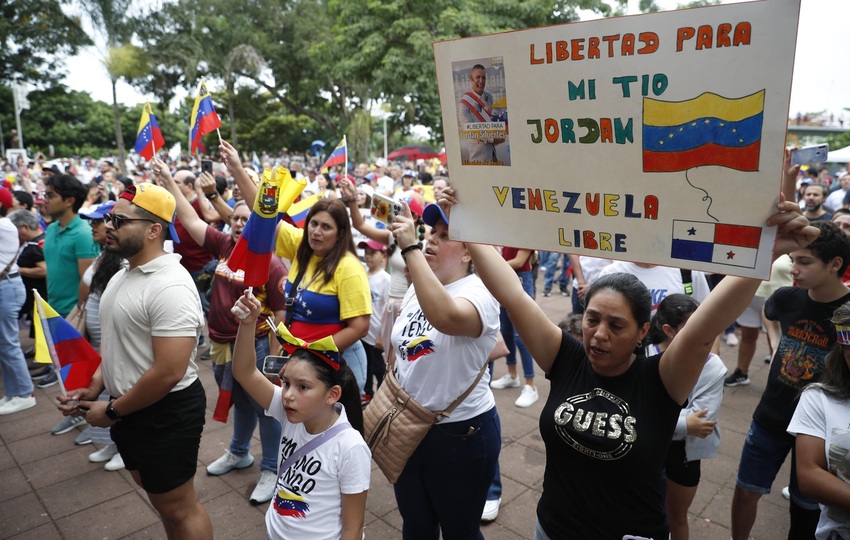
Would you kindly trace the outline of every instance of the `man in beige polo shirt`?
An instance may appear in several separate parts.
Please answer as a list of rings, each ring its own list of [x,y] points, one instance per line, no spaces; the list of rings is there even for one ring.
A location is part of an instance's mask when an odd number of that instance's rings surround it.
[[[198,499],[193,485],[206,401],[194,359],[196,342],[204,323],[200,302],[191,275],[179,264],[179,256],[164,252],[163,243],[167,236],[178,242],[172,223],[176,205],[173,196],[164,188],[148,183],[128,187],[120,196],[110,214],[105,215],[107,239],[103,248],[119,254],[129,262],[129,268],[120,270],[111,280],[101,298],[100,311],[103,359],[88,388],[59,398],[64,412],[83,415],[92,426],[111,427],[111,435],[132,477],[146,492],[153,506],[159,513],[169,539],[212,539],[210,518]],[[105,387],[112,399],[108,402],[95,400]]]

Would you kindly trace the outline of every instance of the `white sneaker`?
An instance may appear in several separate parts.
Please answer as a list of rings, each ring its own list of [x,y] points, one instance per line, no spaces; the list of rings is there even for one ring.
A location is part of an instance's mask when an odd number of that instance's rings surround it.
[[[539,398],[539,395],[537,389],[530,385],[526,384],[524,386],[520,396],[515,402],[515,406],[522,408],[525,408],[530,406],[537,402]]]
[[[498,516],[501,500],[501,498],[494,500],[487,500],[484,507],[481,518],[481,521],[486,522],[490,522],[496,520]]]
[[[521,383],[519,377],[512,377],[508,374],[504,374],[501,378],[494,380],[490,381],[490,387],[494,389],[515,388],[520,387]]]
[[[726,334],[725,335],[725,341],[728,346],[737,346],[739,345],[739,341],[735,333],[733,331],[732,333]]]
[[[791,496],[790,493],[790,486],[785,486],[781,491],[782,496],[787,500],[790,500]]]
[[[33,395],[28,397],[10,397],[4,404],[0,405],[0,415],[7,415],[28,409],[34,407],[36,404],[36,399]]]
[[[253,464],[254,460],[253,456],[249,453],[244,456],[236,456],[226,449],[224,455],[213,462],[206,468],[207,474],[216,476],[225,474],[235,468],[239,469],[249,467]]]
[[[88,458],[90,462],[96,463],[100,463],[110,461],[118,452],[117,448],[115,444],[109,444],[104,447],[90,454]]]
[[[116,471],[126,468],[122,457],[120,453],[116,453],[104,466],[104,469],[108,471]]]
[[[0,398],[0,406],[5,405],[11,398],[12,397],[6,396],[2,396],[4,397]]]
[[[266,503],[272,499],[276,487],[277,477],[275,472],[267,470],[262,470],[255,488],[250,497],[250,503],[256,505]]]

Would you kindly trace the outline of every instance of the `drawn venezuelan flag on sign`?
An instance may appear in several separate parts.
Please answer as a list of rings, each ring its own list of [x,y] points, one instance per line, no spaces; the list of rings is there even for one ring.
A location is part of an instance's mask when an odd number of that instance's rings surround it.
[[[746,97],[731,99],[707,92],[693,99],[677,102],[668,102],[647,98],[643,98],[643,172],[668,172],[681,171],[703,165],[717,165],[743,171],[758,171],[765,93],[763,89]]]

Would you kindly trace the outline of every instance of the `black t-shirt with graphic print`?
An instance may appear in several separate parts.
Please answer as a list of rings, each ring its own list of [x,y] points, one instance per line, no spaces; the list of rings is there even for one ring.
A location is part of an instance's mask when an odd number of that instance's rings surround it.
[[[538,520],[550,538],[593,539],[622,539],[626,534],[639,538],[668,539],[668,529],[661,489],[661,470],[682,405],[674,402],[664,387],[659,374],[660,355],[647,358],[640,355],[625,374],[615,377],[604,377],[594,373],[581,342],[563,332],[561,346],[550,373],[551,389],[539,423],[546,450],[546,465],[543,494],[537,508]]]
[[[779,289],[766,300],[764,309],[766,318],[780,322],[782,336],[771,364],[767,383],[759,403],[754,412],[753,419],[770,432],[778,436],[787,436],[786,430],[795,410],[799,394],[805,386],[819,380],[824,368],[826,357],[836,340],[834,327],[830,320],[835,310],[850,299],[850,294],[832,302],[824,303],[816,302],[809,297],[808,290],[795,287],[784,287]]]

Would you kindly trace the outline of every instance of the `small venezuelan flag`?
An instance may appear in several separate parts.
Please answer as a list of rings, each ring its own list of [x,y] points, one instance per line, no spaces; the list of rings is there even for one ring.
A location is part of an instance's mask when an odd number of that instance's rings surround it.
[[[347,145],[345,135],[339,144],[333,151],[320,169],[324,174],[332,166],[344,164],[347,160]]]
[[[138,154],[146,160],[150,161],[158,148],[164,147],[165,142],[156,118],[149,103],[146,103],[143,109],[134,150]]]
[[[190,153],[194,153],[198,150],[205,151],[201,142],[201,138],[206,134],[218,128],[222,125],[216,111],[210,94],[207,89],[204,80],[200,85],[198,94],[195,100],[190,121]]]
[[[63,389],[63,393],[88,386],[101,361],[101,357],[83,336],[69,323],[56,312],[38,293],[34,291],[38,317],[34,317],[37,362],[47,363],[52,362],[59,375],[60,383]],[[46,352],[49,356],[49,361],[43,357]]]
[[[315,194],[302,199],[296,203],[292,204],[287,213],[294,224],[300,228],[304,228],[307,216],[312,207],[320,200],[319,194]]]

